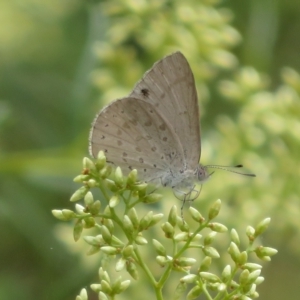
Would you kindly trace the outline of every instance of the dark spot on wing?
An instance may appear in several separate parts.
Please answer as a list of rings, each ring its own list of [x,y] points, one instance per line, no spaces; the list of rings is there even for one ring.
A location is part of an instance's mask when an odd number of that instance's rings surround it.
[[[141,163],[145,163],[144,162],[143,158],[139,158],[139,162]]]
[[[126,157],[129,155],[125,152],[123,152],[123,156]]]
[[[141,90],[141,94],[145,97],[149,97],[150,91],[146,88],[142,88]]]
[[[166,124],[164,123],[160,125],[159,128],[160,130],[165,131],[166,129]]]

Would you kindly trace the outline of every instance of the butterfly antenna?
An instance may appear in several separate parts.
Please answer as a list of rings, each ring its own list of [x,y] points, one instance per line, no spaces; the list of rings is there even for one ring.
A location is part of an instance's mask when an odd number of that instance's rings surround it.
[[[256,177],[256,175],[255,174],[239,172],[231,169],[234,168],[241,168],[244,166],[240,164],[238,165],[231,167],[233,166],[225,166],[213,165],[209,165],[205,166],[205,167],[218,169],[227,171],[233,173],[235,173],[241,175],[252,177]]]

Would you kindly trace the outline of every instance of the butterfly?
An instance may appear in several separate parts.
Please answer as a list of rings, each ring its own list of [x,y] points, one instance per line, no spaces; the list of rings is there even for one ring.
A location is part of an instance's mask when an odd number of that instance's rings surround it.
[[[226,169],[220,166],[204,166],[200,163],[201,147],[198,98],[193,74],[188,62],[181,52],[175,52],[155,63],[151,69],[147,71],[128,96],[117,100],[103,108],[94,120],[90,134],[90,154],[96,158],[99,151],[103,150],[109,162],[122,168],[126,175],[135,168],[138,172],[139,180],[156,185],[171,187],[176,197],[185,201],[191,201],[199,196],[201,189],[197,188],[197,184],[201,185],[213,174],[208,172],[208,167],[224,169],[228,171],[250,176],[256,176],[252,174],[245,174]]]

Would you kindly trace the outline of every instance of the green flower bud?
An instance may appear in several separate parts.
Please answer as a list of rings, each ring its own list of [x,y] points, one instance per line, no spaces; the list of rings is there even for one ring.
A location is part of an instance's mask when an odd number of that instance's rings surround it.
[[[140,245],[144,245],[148,244],[148,241],[140,234],[139,233],[135,239],[136,244]]]
[[[194,274],[189,274],[185,276],[180,279],[180,282],[188,283],[192,283],[196,282],[196,281],[198,278],[198,276]]]
[[[119,272],[124,269],[124,268],[126,264],[126,259],[122,257],[117,261],[115,269],[118,273]]]
[[[105,244],[105,242],[102,237],[102,235],[99,235],[95,237],[93,236],[84,236],[83,238],[86,243],[93,246],[101,246]]]
[[[218,252],[215,248],[211,247],[205,247],[204,246],[203,251],[205,255],[210,257],[213,258],[219,258],[220,256]]]
[[[124,247],[124,243],[119,239],[113,235],[112,238],[112,243],[110,243],[116,247]]]
[[[83,219],[83,225],[85,229],[92,228],[95,226],[95,219],[93,217],[90,217]]]
[[[246,269],[242,271],[239,277],[239,281],[241,285],[247,285],[248,283],[249,274],[250,274],[248,270]]]
[[[210,233],[205,237],[204,241],[204,245],[207,246],[211,244],[214,240],[217,234],[216,232],[212,232]]]
[[[187,296],[187,299],[190,300],[198,298],[203,292],[203,288],[200,286],[196,286],[192,288],[189,292]]]
[[[182,216],[177,216],[177,221],[176,223],[179,229],[183,232],[189,232],[189,228],[190,230],[188,223],[184,221],[181,217]]]
[[[215,223],[209,223],[208,226],[213,231],[221,233],[226,232],[228,231],[227,227],[220,223],[219,223],[213,222]]]
[[[150,204],[151,203],[155,203],[161,200],[162,199],[162,195],[160,194],[154,193],[152,193],[148,195],[143,198],[142,201],[144,203]]]
[[[177,234],[176,234],[174,238],[176,242],[177,241],[178,242],[187,241],[189,237],[190,236],[188,232],[181,232]]]
[[[147,183],[137,183],[139,184],[135,184],[133,187],[133,189],[137,191],[142,192],[142,191],[145,192],[148,185]]]
[[[89,178],[90,180],[90,175],[82,175],[82,174],[77,176],[72,180],[77,183],[81,183],[88,180]]]
[[[139,277],[138,274],[135,264],[129,261],[127,261],[126,268],[127,271],[132,277],[133,278],[136,280],[138,280]]]
[[[112,171],[112,167],[109,165],[107,165],[100,170],[99,171],[99,176],[103,179],[107,178],[111,173]]]
[[[245,263],[243,266],[244,269],[248,269],[250,271],[261,269],[262,269],[262,266],[258,264],[254,263]]]
[[[164,222],[166,223],[163,223],[161,227],[164,232],[165,232],[165,236],[168,238],[172,238],[174,235],[174,227],[168,222]]]
[[[162,267],[163,267],[168,264],[172,261],[172,258],[168,256],[157,256],[156,258],[156,262]]]
[[[134,248],[133,245],[130,245],[126,246],[122,251],[122,255],[123,253],[124,258],[127,258],[132,256],[134,252]]]
[[[86,210],[85,207],[79,204],[76,204],[75,207],[76,212],[81,215],[90,215],[84,211]]]
[[[200,224],[204,222],[205,220],[199,211],[192,207],[189,207],[189,211],[191,215],[191,216],[193,219],[194,220],[199,223],[200,223]]]
[[[267,247],[260,246],[255,249],[255,253],[256,253],[258,257],[268,256],[272,256],[276,254],[277,254],[278,251],[276,249],[268,247]]]
[[[255,239],[254,235],[255,237],[255,229],[253,227],[249,226],[248,226],[246,230],[246,235],[248,236],[249,240],[249,241],[253,241]]]
[[[164,216],[161,212],[160,214],[157,214],[153,215],[152,219],[149,225],[149,227],[153,226],[159,222],[163,217]]]
[[[104,240],[107,244],[110,244],[112,239],[112,236],[108,228],[104,225],[102,225],[101,228],[101,233]]]
[[[91,284],[90,286],[93,291],[97,293],[101,290],[101,284]]]
[[[229,247],[228,250],[227,250],[231,257],[233,261],[237,263],[240,255],[240,252],[237,246],[234,242],[231,242]]]
[[[271,219],[270,218],[266,218],[258,224],[255,229],[255,237],[256,237],[262,234],[268,227],[270,223]]]
[[[110,278],[106,270],[105,272],[102,267],[100,267],[98,273],[98,274],[100,281],[103,280],[107,281],[109,283],[111,282]]]
[[[82,233],[83,229],[83,224],[82,220],[79,219],[75,224],[73,231],[73,237],[75,241],[78,241]]]
[[[98,299],[104,300],[108,300],[107,296],[101,291],[100,291],[98,295]]]
[[[120,291],[119,289],[120,289],[122,277],[120,275],[115,281],[112,286],[112,292],[113,294],[117,294],[121,292]]]
[[[119,249],[116,248],[111,246],[103,246],[102,248],[101,246],[101,251],[106,254],[109,255],[115,255],[119,253],[120,252]]]
[[[81,289],[79,296],[79,298],[77,299],[84,300],[88,300],[88,297],[86,289],[82,288],[84,289]]]
[[[62,209],[64,210],[52,210],[52,214],[58,219],[63,221],[67,221],[72,219],[76,217],[76,215],[73,211],[66,209]]]
[[[124,182],[123,174],[121,168],[119,167],[117,167],[115,171],[115,182],[117,186],[122,187]]]
[[[225,291],[227,287],[226,288],[226,284],[222,283],[221,282],[218,286],[218,289],[216,289],[220,292],[224,292]]]
[[[216,201],[215,201],[209,210],[209,217],[208,215],[209,220],[211,220],[218,216],[219,212],[221,208],[221,200],[219,199]]]
[[[95,165],[98,170],[100,170],[104,168],[106,164],[106,159],[105,155],[103,151],[99,151],[97,156]]]
[[[89,188],[94,188],[92,187],[98,186],[98,184],[96,180],[94,179],[89,179],[86,183]]]
[[[202,278],[202,279],[207,281],[211,283],[221,282],[220,278],[216,275],[212,273],[206,272],[200,272],[200,274],[199,274]]]
[[[262,281],[263,283],[265,279],[263,278],[265,277],[260,276],[259,275],[255,281],[255,284],[258,285],[262,283]]]
[[[102,291],[106,293],[106,294],[110,294],[112,293],[112,289],[110,283],[105,280],[101,280],[101,287]]]
[[[196,259],[192,258],[185,257],[181,257],[176,260],[176,264],[181,267],[190,267],[194,265],[197,261]]]
[[[139,222],[138,216],[136,211],[134,207],[132,207],[128,212],[128,216],[130,219],[134,227],[134,228],[138,228]]]
[[[227,265],[224,269],[222,273],[222,282],[227,282],[231,277],[231,271],[232,273],[231,266],[229,265]]]
[[[100,246],[91,246],[87,252],[87,255],[90,256],[99,252],[100,250]]]
[[[246,251],[242,251],[244,252],[241,252],[239,256],[237,261],[239,265],[243,265],[247,262],[248,258],[248,255]]]
[[[114,193],[118,191],[118,187],[117,187],[115,182],[113,180],[106,178],[105,181],[107,187],[110,191],[114,192]]]
[[[85,186],[82,186],[82,187],[78,189],[78,190],[74,192],[70,199],[71,202],[75,202],[82,199],[87,193],[89,190],[89,188]]]
[[[88,207],[93,204],[94,200],[94,199],[92,194],[89,190],[84,197],[84,202],[87,207]]]
[[[164,246],[158,241],[155,239],[152,240],[152,241],[155,249],[159,255],[164,256],[166,256],[166,250]]]
[[[130,280],[124,280],[126,281],[122,281],[118,291],[118,293],[120,293],[126,290],[129,286],[131,282]]]
[[[187,288],[187,284],[184,282],[179,282],[175,290],[174,295],[174,299],[181,299]]]
[[[204,272],[209,270],[210,266],[211,266],[212,258],[208,256],[206,256],[201,263],[199,270],[200,271]]]
[[[234,229],[232,229],[231,232],[231,240],[238,246],[240,245],[240,241],[239,236],[236,230]]]
[[[261,272],[261,270],[256,270],[254,271],[249,274],[248,281],[247,283],[250,284],[256,283],[255,282],[259,276]]]
[[[122,223],[123,225],[124,231],[131,236],[132,236],[134,232],[134,228],[132,223],[130,219],[127,215],[124,215]]]
[[[138,230],[141,231],[148,229],[152,220],[153,216],[153,211],[149,211],[140,221],[139,225]]]
[[[66,221],[66,219],[62,212],[62,210],[52,210],[52,212],[53,216],[60,220],[65,221]]]
[[[92,160],[86,157],[84,157],[83,160],[83,168],[85,169],[92,170],[96,170],[96,169],[95,165]]]
[[[110,219],[103,219],[102,224],[103,222],[103,226],[104,224],[112,235],[113,234],[114,228],[114,224],[112,220]]]
[[[90,212],[92,215],[96,215],[100,212],[101,206],[101,202],[98,200],[97,200],[90,206],[89,210],[90,208]]]
[[[110,199],[109,201],[109,205],[111,208],[115,207],[119,204],[120,200],[120,198],[118,194],[114,194]]]
[[[173,205],[169,213],[168,220],[169,224],[170,223],[174,228],[177,222],[177,207],[174,205]]]
[[[138,170],[134,169],[128,174],[127,181],[127,185],[130,186],[135,184],[137,180],[137,171]]]

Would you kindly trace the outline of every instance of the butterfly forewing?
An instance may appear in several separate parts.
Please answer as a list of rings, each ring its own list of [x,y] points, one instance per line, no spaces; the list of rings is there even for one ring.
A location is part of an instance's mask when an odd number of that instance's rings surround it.
[[[189,65],[186,59],[179,51],[164,58],[156,63],[144,76],[137,84],[130,95],[130,97],[139,98],[144,100],[154,105],[159,112],[167,119],[176,135],[177,135],[183,148],[185,161],[185,169],[195,169],[199,162],[201,152],[200,137],[199,112],[196,88],[193,74]]]
[[[184,156],[182,146],[178,137],[175,133],[167,119],[159,112],[155,106],[143,100],[127,97],[116,101],[104,108],[95,119],[92,128],[90,136],[90,152],[95,158],[100,150],[104,151],[108,161],[122,168],[126,175],[131,169],[137,169],[141,180],[158,182],[169,172],[180,172],[184,164]]]

